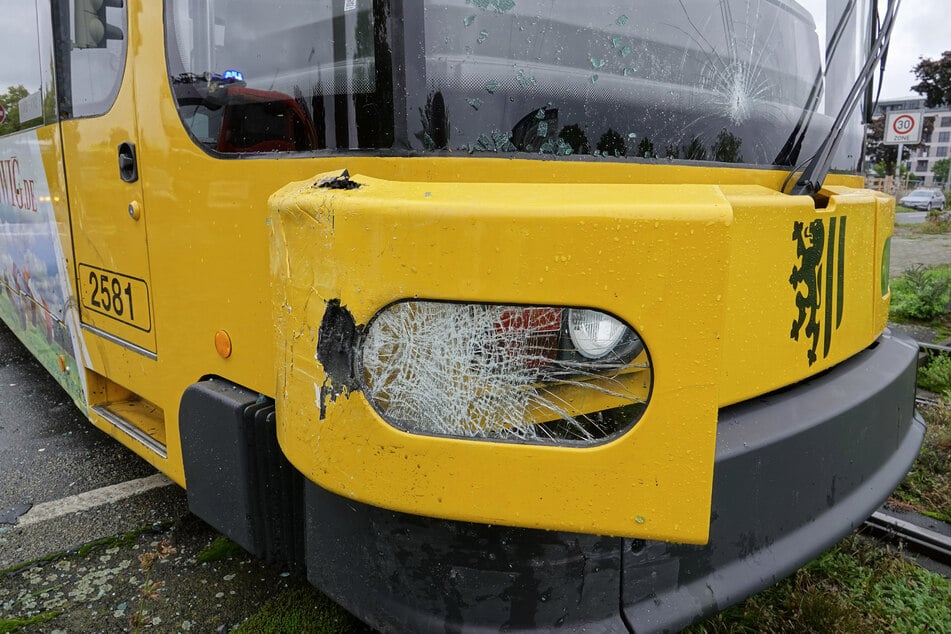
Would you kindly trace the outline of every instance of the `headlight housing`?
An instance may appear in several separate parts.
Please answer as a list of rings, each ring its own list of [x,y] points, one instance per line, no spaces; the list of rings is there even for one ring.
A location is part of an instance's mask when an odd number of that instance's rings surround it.
[[[570,340],[578,354],[587,359],[594,360],[601,360],[616,363],[625,359],[630,360],[643,348],[640,339],[632,329],[611,315],[596,310],[571,308],[567,310],[566,322]]]
[[[647,351],[635,330],[609,314],[584,308],[451,303],[415,300],[395,303],[380,311],[368,325],[362,345],[359,371],[365,394],[378,413],[392,425],[409,432],[446,436],[552,444],[587,445],[603,442],[624,433],[638,420],[649,399],[653,373]]]

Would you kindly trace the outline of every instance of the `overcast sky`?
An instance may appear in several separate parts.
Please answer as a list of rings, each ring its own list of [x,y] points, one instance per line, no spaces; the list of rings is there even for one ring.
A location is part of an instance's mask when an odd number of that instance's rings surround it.
[[[911,90],[911,86],[918,83],[911,69],[917,64],[920,58],[938,59],[946,51],[951,50],[951,0],[904,0],[901,4],[891,42],[881,96],[884,99],[920,95]]]
[[[910,89],[918,82],[912,70],[920,58],[937,59],[946,51],[951,50],[951,0],[902,0],[892,36],[880,98],[888,99],[919,95]],[[824,37],[824,12],[822,8],[826,5],[826,0],[797,0],[816,17],[820,37]],[[879,0],[880,11],[884,12],[885,0]],[[845,0],[832,0],[841,5]],[[878,82],[878,73],[874,79]]]
[[[5,44],[4,48],[15,51],[14,55],[4,56],[0,55],[0,92],[5,92],[10,85],[24,84],[31,92],[39,89],[37,43],[29,38],[26,30],[23,26],[24,20],[31,20],[35,23],[34,3],[30,2],[29,7],[21,0],[0,0],[0,40]]]

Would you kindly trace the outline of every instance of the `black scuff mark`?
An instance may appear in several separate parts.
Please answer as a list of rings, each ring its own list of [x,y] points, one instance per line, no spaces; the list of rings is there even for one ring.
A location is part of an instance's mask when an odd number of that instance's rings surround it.
[[[320,188],[340,190],[352,190],[360,188],[361,184],[351,179],[349,171],[345,169],[341,174],[337,176],[324,178],[315,184],[315,187]]]
[[[826,499],[827,507],[831,508],[835,506],[837,497],[837,476],[833,475],[830,488],[827,494]]]
[[[355,358],[361,331],[350,312],[340,304],[340,300],[335,299],[328,302],[318,333],[317,360],[324,367],[325,379],[320,389],[319,400],[320,411],[319,418],[325,420],[327,399],[333,402],[342,394],[346,395],[360,389],[355,370]]]
[[[13,525],[17,524],[18,519],[32,509],[33,503],[27,502],[1,509],[0,510],[0,525]]]

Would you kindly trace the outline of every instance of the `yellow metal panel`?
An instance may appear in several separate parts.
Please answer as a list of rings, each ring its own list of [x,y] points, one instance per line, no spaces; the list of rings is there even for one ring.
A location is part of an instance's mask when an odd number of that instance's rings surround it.
[[[272,198],[272,259],[279,358],[278,418],[282,447],[295,465],[316,482],[339,493],[400,511],[457,519],[701,543],[706,539],[709,521],[722,317],[731,212],[726,200],[714,186],[482,184],[397,183],[355,176],[364,186],[348,193],[314,189],[311,181],[290,186]],[[400,432],[381,420],[359,392],[326,403],[326,417],[321,421],[314,393],[328,378],[314,357],[325,302],[338,298],[361,324],[389,302],[410,297],[478,302],[584,306],[611,312],[637,329],[651,353],[656,378],[647,412],[631,431],[613,443],[581,449],[507,444],[427,437]]]
[[[826,207],[817,210],[811,197],[791,197],[757,186],[723,186],[722,190],[733,206],[735,219],[731,232],[730,279],[726,299],[726,342],[723,347],[720,403],[730,404],[794,383],[832,366],[872,343],[884,326],[880,319],[883,310],[887,315],[887,305],[878,292],[882,240],[876,236],[876,225],[891,218],[879,217],[878,200],[869,191],[838,188],[823,190],[830,198]],[[805,255],[794,232],[797,223],[805,229],[819,222],[822,229],[821,246],[805,241]],[[809,293],[810,282],[815,281],[814,293]],[[809,358],[814,348],[815,360]],[[797,301],[804,305],[801,313]]]
[[[149,266],[147,228],[150,212],[143,200],[141,180],[129,184],[120,179],[118,167],[118,147],[123,143],[137,144],[137,114],[134,87],[134,54],[142,45],[136,21],[130,16],[127,39],[129,55],[120,89],[110,110],[103,115],[63,122],[62,129],[65,164],[69,174],[68,183],[81,319],[83,323],[111,336],[152,353],[157,352]],[[96,359],[98,351],[109,346],[87,336],[95,367],[102,370],[104,361]],[[131,204],[145,210],[138,218],[132,217],[128,211]],[[148,169],[141,169],[142,178],[148,177]]]
[[[891,222],[886,197],[837,186],[824,191],[822,209],[810,197],[790,197],[760,185],[666,185],[454,184],[383,181],[354,174],[359,190],[335,191],[314,187],[326,174],[286,187],[271,198],[271,269],[277,330],[279,435],[286,454],[312,480],[341,494],[400,511],[457,519],[700,543],[707,535],[716,408],[799,381],[843,360],[871,343],[881,330],[888,303],[880,294],[881,225]],[[390,302],[406,298],[592,307],[615,314],[637,329],[650,351],[656,381],[645,415],[629,433],[608,444],[583,449],[518,445],[422,436],[401,432],[382,420],[359,391],[322,401],[319,389],[332,379],[314,357],[326,302],[338,299],[361,325]]]
[[[138,117],[140,101],[136,99],[137,60],[155,56],[157,41],[143,42],[142,27],[161,29],[161,20],[144,24],[134,6],[130,6],[127,37],[127,58],[119,92],[111,108],[100,116],[68,120],[61,124],[64,163],[67,173],[73,253],[75,299],[84,328],[82,335],[85,357],[82,361],[91,406],[100,404],[104,381],[128,392],[133,403],[139,397],[154,403],[169,401],[162,389],[163,380],[154,357],[158,353],[156,316],[149,262],[148,225],[152,212],[143,196],[143,182],[149,178],[148,161],[138,154],[139,180],[130,184],[119,178],[118,145],[128,142],[138,145]],[[169,460],[147,448],[101,417],[90,413],[92,422],[173,478],[182,483],[180,458],[177,454]],[[165,437],[160,407],[153,415],[132,417],[148,422],[138,426],[160,446],[166,442],[177,450],[178,437]],[[129,214],[130,204],[138,208],[137,218]]]
[[[79,267],[84,267],[78,280],[82,322],[155,353],[156,341],[151,315],[139,315],[138,319],[130,320],[127,306],[117,312],[115,300],[123,301],[123,291],[133,289],[124,282],[118,283],[118,293],[113,293],[113,280],[141,280],[131,301],[148,313],[152,311],[150,297],[138,298],[139,293],[149,290],[149,269],[146,226],[148,213],[137,221],[128,215],[128,204],[142,201],[140,183],[124,183],[118,177],[117,148],[120,143],[134,140],[135,129],[130,96],[129,103],[121,105],[103,117],[63,123],[63,129],[66,164],[70,174],[69,185],[76,262]],[[100,275],[106,275],[109,281],[104,283]],[[99,284],[109,284],[107,289]]]

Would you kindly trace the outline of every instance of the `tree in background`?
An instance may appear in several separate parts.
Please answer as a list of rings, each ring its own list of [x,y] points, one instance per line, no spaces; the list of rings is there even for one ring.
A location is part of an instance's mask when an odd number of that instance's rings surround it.
[[[0,136],[14,132],[19,129],[19,101],[29,95],[29,91],[22,85],[10,86],[5,93],[0,93],[0,103],[2,103],[6,112],[6,117],[4,121],[0,126]]]
[[[942,183],[947,187],[949,184],[948,180],[949,172],[951,169],[951,158],[944,158],[935,162],[932,166],[932,172],[936,182]]]
[[[919,63],[912,70],[921,82],[911,87],[914,91],[926,97],[926,107],[932,108],[944,105],[951,106],[951,51],[945,51],[938,60],[926,59],[920,59]]]

